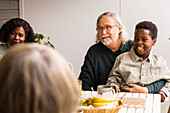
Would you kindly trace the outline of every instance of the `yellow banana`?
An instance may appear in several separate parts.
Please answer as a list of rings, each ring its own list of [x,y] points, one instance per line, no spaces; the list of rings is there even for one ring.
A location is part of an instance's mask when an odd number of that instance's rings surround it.
[[[112,98],[106,97],[92,97],[94,98],[89,98],[83,101],[82,99],[81,104],[87,106],[92,105],[94,107],[100,107],[105,106],[109,104],[114,104],[117,108],[119,104],[120,103]]]
[[[92,103],[92,106],[95,107],[100,107],[108,105],[108,103]]]
[[[116,101],[112,98],[104,97],[93,97],[92,100],[93,103],[109,103],[114,102]]]
[[[119,102],[118,101],[114,101],[116,102],[113,102],[116,107],[120,106],[119,105]]]
[[[117,107],[118,107],[118,101],[114,101],[116,102],[108,103],[92,103],[92,106],[95,107],[100,107],[105,106],[109,104],[113,104],[112,103]]]

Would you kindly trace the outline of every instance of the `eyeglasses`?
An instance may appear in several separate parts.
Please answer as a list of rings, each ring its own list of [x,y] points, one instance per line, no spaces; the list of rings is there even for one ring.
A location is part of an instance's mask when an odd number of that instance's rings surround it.
[[[118,25],[114,25],[112,26],[101,27],[97,27],[96,29],[98,33],[102,33],[103,30],[107,31],[105,32],[110,32],[111,31],[111,27],[112,28],[115,26],[116,26]]]

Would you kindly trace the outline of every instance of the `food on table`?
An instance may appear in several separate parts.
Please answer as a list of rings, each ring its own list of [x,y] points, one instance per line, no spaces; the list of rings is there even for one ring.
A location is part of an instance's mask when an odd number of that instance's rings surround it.
[[[92,105],[94,107],[99,107],[106,106],[110,104],[114,104],[117,108],[119,104],[119,102],[118,101],[113,99],[114,98],[104,97],[93,97],[91,98],[86,99],[82,100],[81,99],[80,105],[83,106],[87,106]]]
[[[98,107],[107,106],[109,104],[107,103],[92,103],[93,108],[94,107]]]

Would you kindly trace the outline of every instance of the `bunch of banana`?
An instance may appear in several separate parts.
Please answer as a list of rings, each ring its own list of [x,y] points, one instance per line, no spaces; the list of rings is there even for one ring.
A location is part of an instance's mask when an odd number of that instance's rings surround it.
[[[92,105],[94,107],[100,107],[108,105],[108,104],[112,103],[117,107],[119,105],[118,101],[114,100],[113,98],[103,97],[91,97],[93,98],[89,98],[85,100],[81,100],[81,105],[86,106]]]
[[[89,99],[81,100],[80,103],[81,106],[86,106],[87,107],[92,104],[92,98],[87,98]]]
[[[92,100],[92,106],[95,107],[100,107],[105,106],[111,103],[113,103],[117,108],[118,104],[118,101],[114,100],[113,98],[105,97],[93,97]]]

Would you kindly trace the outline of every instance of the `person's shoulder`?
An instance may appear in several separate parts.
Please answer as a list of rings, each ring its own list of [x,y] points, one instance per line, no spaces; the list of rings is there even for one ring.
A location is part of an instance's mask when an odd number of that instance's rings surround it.
[[[133,45],[133,41],[132,40],[128,40],[125,44],[122,45],[122,49],[125,51],[129,51]]]
[[[129,56],[130,54],[129,50],[128,52],[125,52],[121,54],[116,58],[119,59],[120,59],[120,60],[125,58]]]
[[[0,42],[0,49],[8,48],[8,44],[6,43],[4,43]]]
[[[157,54],[153,54],[152,57],[157,60],[162,59],[164,58],[162,56]]]
[[[160,55],[156,54],[152,54],[154,55],[152,57],[155,63],[166,63],[165,59]]]
[[[100,58],[101,55],[101,53],[102,55],[104,51],[101,50],[105,50],[104,44],[103,46],[101,42],[98,43],[94,44],[88,48],[90,49],[87,50],[86,56],[92,56],[90,57],[94,56],[93,57],[99,56]]]
[[[129,51],[127,51],[121,54],[116,58],[119,58],[121,60],[125,59],[129,59],[129,61],[134,53],[134,50],[132,46],[130,49],[129,47]]]
[[[133,40],[129,40],[124,44],[127,46],[132,47],[133,45]]]
[[[95,51],[101,48],[102,46],[101,42],[94,44],[91,46],[90,45],[89,51]]]
[[[90,48],[96,48],[101,46],[103,44],[101,42],[93,44]]]
[[[2,55],[6,53],[9,48],[7,43],[1,43],[0,46],[0,55]]]

